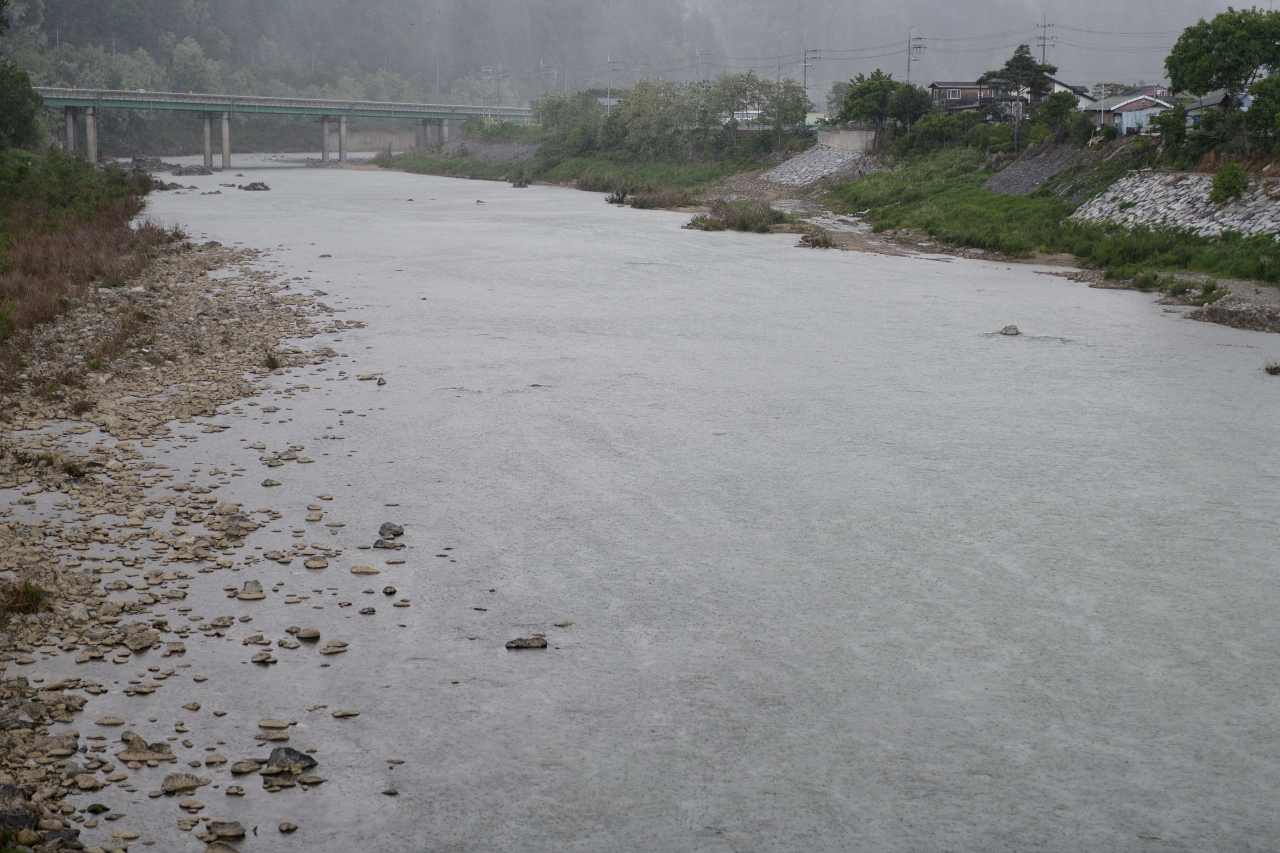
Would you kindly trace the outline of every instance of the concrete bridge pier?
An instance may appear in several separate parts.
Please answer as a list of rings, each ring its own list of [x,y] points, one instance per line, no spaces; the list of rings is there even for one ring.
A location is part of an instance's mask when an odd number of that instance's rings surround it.
[[[323,163],[327,164],[330,159],[330,119],[328,115],[321,118],[322,137],[321,158]]]
[[[93,107],[85,107],[86,133],[86,158],[91,165],[97,165],[98,159],[97,110]]]
[[[345,164],[348,158],[347,145],[348,117],[342,115],[339,119],[339,162]]]
[[[223,112],[221,117],[222,121],[222,168],[229,171],[231,167],[231,114],[228,112]]]
[[[207,112],[202,114],[203,122],[203,151],[204,167],[207,169],[213,169],[212,127],[212,114]]]
[[[421,128],[417,133],[418,139],[418,148],[423,151],[447,144],[449,136],[447,119],[422,119]]]
[[[66,152],[73,155],[77,150],[76,130],[77,118],[79,111],[77,107],[64,107],[64,112],[66,128]]]

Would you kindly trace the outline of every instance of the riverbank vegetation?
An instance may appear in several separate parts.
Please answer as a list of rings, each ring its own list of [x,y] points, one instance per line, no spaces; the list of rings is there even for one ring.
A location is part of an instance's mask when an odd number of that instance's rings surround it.
[[[682,84],[647,80],[618,93],[616,105],[601,90],[576,94],[550,93],[532,104],[541,126],[525,128],[469,120],[463,127],[463,145],[448,153],[442,149],[379,158],[379,165],[414,172],[529,182],[534,180],[645,198],[666,191],[690,191],[727,175],[756,169],[809,148],[815,140],[803,125],[810,104],[795,80],[768,81],[751,72],[721,75],[714,80]],[[507,144],[536,152],[526,160],[497,160],[476,156],[467,148],[466,141]]]
[[[983,186],[991,176],[985,153],[968,147],[934,152],[911,159],[897,168],[837,187],[832,194],[833,202],[843,211],[863,213],[877,231],[905,230],[919,232],[951,245],[1028,258],[1037,252],[1073,254],[1090,264],[1106,270],[1109,278],[1136,278],[1144,272],[1177,270],[1280,284],[1280,244],[1268,236],[1246,237],[1230,233],[1211,239],[1172,228],[1135,228],[1080,222],[1069,219],[1076,206],[1046,187],[1028,196],[997,195]]]
[[[20,363],[24,332],[58,317],[87,295],[92,287],[119,287],[139,272],[157,247],[181,238],[179,234],[149,222],[135,227],[131,222],[142,211],[152,178],[142,172],[127,172],[115,166],[98,171],[81,159],[67,157],[52,148],[42,156],[12,149],[0,151],[0,335],[6,362]]]

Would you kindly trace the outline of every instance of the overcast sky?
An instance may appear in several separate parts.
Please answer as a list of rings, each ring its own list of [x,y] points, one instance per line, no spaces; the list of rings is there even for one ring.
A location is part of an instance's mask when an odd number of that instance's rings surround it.
[[[912,64],[911,81],[927,85],[931,80],[972,80],[988,69],[999,67],[1020,43],[1030,44],[1040,56],[1042,36],[1047,35],[1046,56],[1066,83],[1091,86],[1100,82],[1153,82],[1164,79],[1163,60],[1183,28],[1226,10],[1228,3],[1208,0],[903,0],[843,0],[689,0],[692,6],[710,14],[722,43],[738,64],[765,65],[747,60],[808,48],[822,49],[822,58],[810,68],[811,91],[815,96],[836,81],[880,67],[902,80],[907,74],[907,42],[909,30],[924,39],[918,61]],[[799,77],[795,69],[783,69],[783,74]],[[770,24],[759,26],[763,15]]]

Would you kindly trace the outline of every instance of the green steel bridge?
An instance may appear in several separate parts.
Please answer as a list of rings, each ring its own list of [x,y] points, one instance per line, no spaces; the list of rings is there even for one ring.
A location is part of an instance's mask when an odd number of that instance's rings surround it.
[[[168,110],[196,113],[204,120],[204,166],[213,167],[213,120],[221,120],[223,169],[231,167],[231,117],[238,114],[299,115],[316,117],[322,129],[322,157],[327,162],[330,158],[330,127],[335,121],[338,126],[338,159],[344,163],[347,158],[347,125],[350,118],[408,119],[421,122],[418,138],[419,149],[448,142],[449,126],[477,115],[486,121],[533,124],[531,109],[459,105],[415,104],[388,102],[349,101],[120,90],[97,90],[36,87],[47,108],[63,108],[67,119],[67,150],[77,150],[76,129],[80,115],[84,118],[86,155],[90,162],[98,162],[97,117],[106,109]]]

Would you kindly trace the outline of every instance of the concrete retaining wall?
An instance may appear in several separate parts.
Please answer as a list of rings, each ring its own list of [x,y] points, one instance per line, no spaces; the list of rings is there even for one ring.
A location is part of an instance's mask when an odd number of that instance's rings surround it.
[[[820,144],[833,148],[866,153],[873,149],[875,140],[875,130],[871,128],[863,128],[845,129],[826,129],[817,131],[817,137]]]
[[[1210,200],[1213,176],[1189,173],[1139,172],[1122,179],[1102,195],[1086,203],[1073,215],[1075,219],[1094,222],[1109,221],[1127,226],[1160,225],[1183,228],[1204,236],[1215,236],[1228,229],[1248,235],[1280,233],[1280,181],[1273,179],[1254,180],[1241,196],[1217,205]]]

